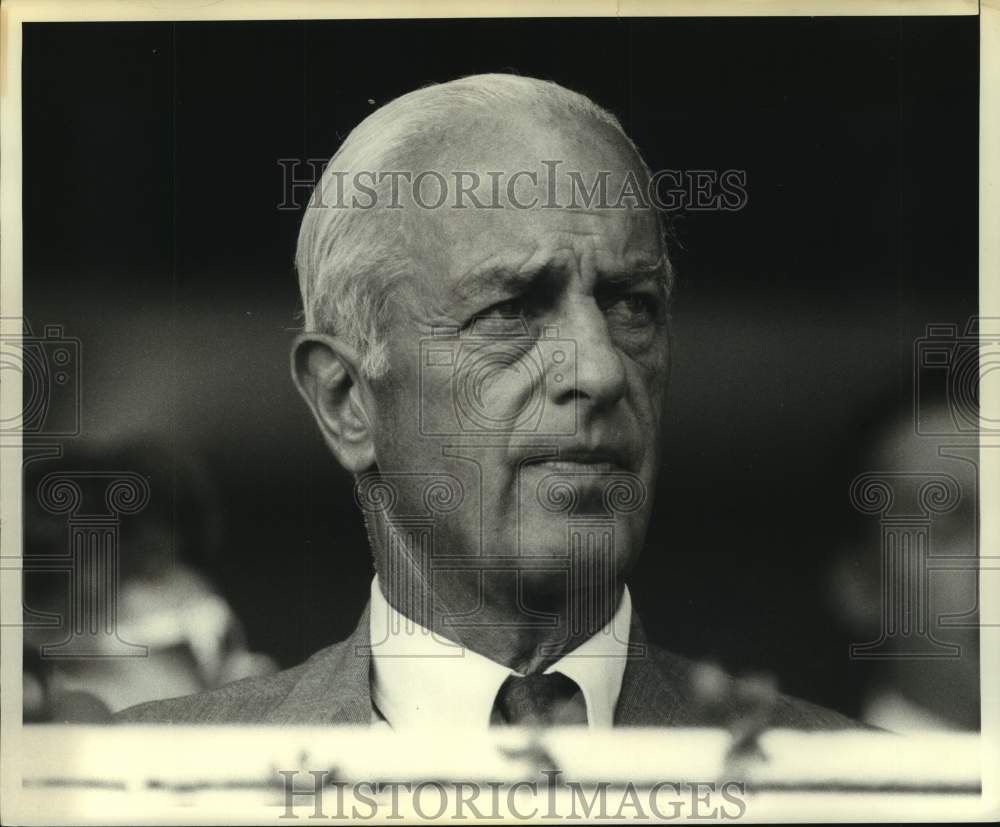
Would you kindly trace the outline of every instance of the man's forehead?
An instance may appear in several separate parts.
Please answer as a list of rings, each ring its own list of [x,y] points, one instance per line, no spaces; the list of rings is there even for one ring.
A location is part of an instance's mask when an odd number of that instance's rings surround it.
[[[480,113],[465,116],[459,115],[449,126],[451,140],[424,148],[422,163],[433,162],[445,168],[476,170],[484,174],[489,171],[502,170],[510,176],[515,170],[537,168],[542,161],[558,161],[564,169],[587,170],[591,169],[620,170],[634,166],[638,160],[635,150],[624,136],[609,124],[581,112],[567,119],[515,107],[501,106],[487,118]]]
[[[640,159],[625,138],[607,126],[583,117],[575,124],[533,123],[514,118],[464,126],[461,139],[438,152],[424,154],[420,164],[433,164],[437,175],[427,178],[429,197],[437,195],[444,179],[449,198],[431,210],[411,203],[405,206],[408,242],[427,279],[451,292],[461,282],[468,284],[480,273],[495,269],[521,273],[547,269],[554,272],[611,273],[660,266],[663,256],[660,220],[653,208],[617,198],[629,179],[644,188],[647,174]]]
[[[456,291],[464,294],[474,290],[486,280],[501,279],[512,283],[533,281],[541,274],[590,278],[626,276],[661,273],[666,265],[665,255],[652,248],[647,250],[639,246],[617,249],[605,243],[605,239],[598,235],[550,233],[523,243],[500,249],[466,268],[455,271],[451,280]]]
[[[659,222],[653,210],[581,210],[539,207],[530,210],[462,211],[445,211],[424,218],[422,231],[414,234],[424,260],[438,280],[454,285],[474,279],[481,273],[496,270],[527,274],[543,270],[582,275],[610,274],[662,267],[664,258]]]

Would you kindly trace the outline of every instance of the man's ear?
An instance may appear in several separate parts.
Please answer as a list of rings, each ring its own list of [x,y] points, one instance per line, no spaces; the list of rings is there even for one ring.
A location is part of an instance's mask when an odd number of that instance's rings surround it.
[[[361,384],[360,359],[356,351],[339,338],[319,333],[303,333],[296,338],[292,350],[292,373],[296,386],[310,408],[328,445],[342,466],[351,473],[361,473],[375,465],[374,437],[370,412],[370,397]]]

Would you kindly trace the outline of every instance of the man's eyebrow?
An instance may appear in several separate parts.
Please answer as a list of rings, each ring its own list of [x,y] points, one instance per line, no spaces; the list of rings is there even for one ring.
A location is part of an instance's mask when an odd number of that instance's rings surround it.
[[[666,256],[662,256],[655,261],[639,261],[630,263],[623,267],[603,272],[599,276],[599,282],[616,284],[625,283],[644,283],[652,280],[665,281],[670,270]]]
[[[494,265],[475,270],[461,277],[456,285],[456,291],[462,298],[477,294],[487,288],[497,292],[517,292],[539,282],[548,280],[556,276],[556,270],[549,264],[526,268],[517,268],[504,265]]]
[[[640,260],[632,264],[630,269],[634,275],[657,274],[665,274],[669,269],[669,263],[666,253],[659,256],[655,261],[647,261]]]

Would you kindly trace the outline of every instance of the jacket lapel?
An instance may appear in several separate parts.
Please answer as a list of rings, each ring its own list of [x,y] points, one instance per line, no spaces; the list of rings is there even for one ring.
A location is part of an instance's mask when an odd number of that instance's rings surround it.
[[[637,614],[633,612],[630,633],[630,649],[636,649],[635,653],[629,655],[615,712],[615,726],[665,726],[679,724],[680,696],[675,684],[682,678],[678,675],[672,674],[659,663]]]
[[[370,686],[370,636],[369,619],[370,607],[366,606],[354,631],[346,640],[322,650],[307,661],[302,675],[280,704],[275,707],[267,717],[267,723],[302,724],[370,724],[372,713]]]

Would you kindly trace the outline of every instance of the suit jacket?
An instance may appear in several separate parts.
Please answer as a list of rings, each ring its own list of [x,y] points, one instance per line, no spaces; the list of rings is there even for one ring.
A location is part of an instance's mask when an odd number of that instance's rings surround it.
[[[373,717],[370,691],[369,612],[367,607],[350,638],[323,649],[298,666],[273,675],[240,680],[217,689],[185,697],[145,703],[126,709],[114,717],[120,723],[230,724],[369,724]],[[650,644],[634,611],[630,640],[645,647],[645,655],[628,658],[615,714],[615,726],[719,726],[738,717],[741,711],[734,697],[708,710],[693,696],[690,684],[692,661]],[[807,702],[779,695],[770,709],[768,725],[801,729],[841,729],[862,726],[845,716]]]

